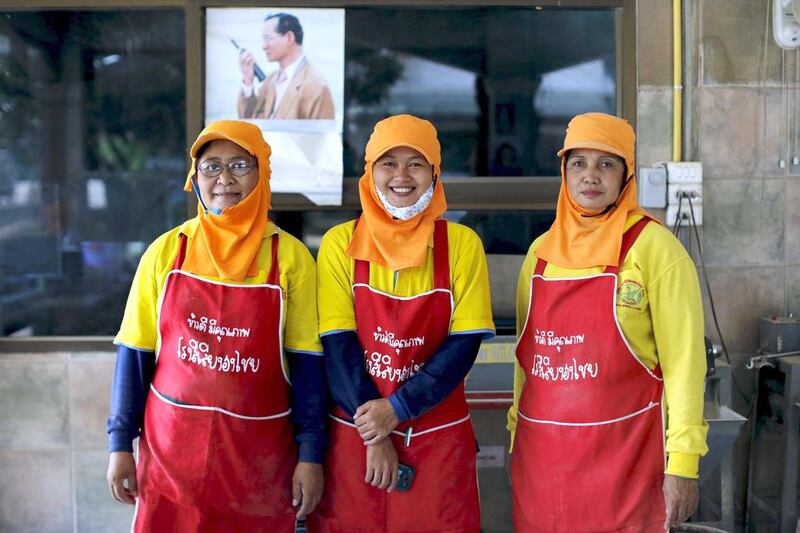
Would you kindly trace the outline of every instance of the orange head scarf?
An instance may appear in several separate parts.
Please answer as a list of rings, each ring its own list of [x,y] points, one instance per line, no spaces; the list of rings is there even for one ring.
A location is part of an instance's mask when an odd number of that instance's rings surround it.
[[[557,154],[562,160],[561,170],[562,180],[558,201],[555,221],[535,253],[537,257],[560,266],[570,268],[586,268],[596,266],[617,266],[626,221],[629,216],[635,214],[650,215],[639,207],[635,177],[635,134],[628,121],[602,113],[587,113],[575,117],[569,122],[563,148]],[[566,158],[570,149],[587,148],[611,153],[624,159],[627,171],[622,191],[613,208],[604,213],[597,213],[580,207],[571,196],[566,181]]]
[[[394,271],[424,264],[426,259],[428,243],[433,233],[435,221],[448,209],[440,177],[441,154],[436,129],[429,121],[409,115],[397,115],[385,119],[377,123],[366,147],[365,171],[359,182],[359,195],[363,212],[347,251],[354,258],[378,263]],[[411,148],[421,153],[432,166],[435,182],[433,196],[429,204],[421,213],[405,221],[394,218],[384,207],[377,194],[372,173],[373,164],[389,150],[401,146]]]
[[[227,120],[212,122],[201,132],[189,151],[193,161],[183,190],[192,191],[198,162],[197,155],[203,146],[214,140],[228,140],[243,148],[258,160],[258,181],[254,189],[236,205],[226,208],[219,214],[206,212],[198,195],[198,227],[187,249],[183,268],[193,273],[240,281],[249,275],[257,275],[257,258],[266,225],[270,200],[269,178],[271,173],[269,159],[271,151],[258,126],[242,121]]]

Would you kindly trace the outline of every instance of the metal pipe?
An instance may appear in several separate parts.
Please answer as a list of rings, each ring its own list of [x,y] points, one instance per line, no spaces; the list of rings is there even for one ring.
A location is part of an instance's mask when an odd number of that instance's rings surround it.
[[[770,365],[769,361],[773,359],[777,359],[792,356],[796,356],[800,355],[800,351],[793,351],[787,352],[761,355],[750,358],[750,360],[746,366],[747,369],[752,369],[757,366],[760,367],[764,365]]]
[[[673,154],[672,161],[682,161],[682,156],[681,136],[682,122],[682,40],[681,0],[673,0]]]
[[[696,82],[694,70],[694,58],[693,51],[695,31],[695,19],[693,5],[693,0],[682,0],[683,18],[683,78],[684,82],[682,103],[682,135],[683,139],[682,146],[682,156],[689,160],[695,160],[695,153],[693,123],[694,105],[693,107],[694,87]]]

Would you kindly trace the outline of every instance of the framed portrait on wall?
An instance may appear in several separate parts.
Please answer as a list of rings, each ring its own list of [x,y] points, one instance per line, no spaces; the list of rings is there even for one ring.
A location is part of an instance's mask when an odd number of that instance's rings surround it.
[[[259,126],[271,147],[272,191],[278,193],[301,193],[319,205],[337,205],[341,203],[342,170],[342,136],[344,101],[344,9],[273,8],[209,8],[206,12],[205,122],[228,119],[248,120]]]

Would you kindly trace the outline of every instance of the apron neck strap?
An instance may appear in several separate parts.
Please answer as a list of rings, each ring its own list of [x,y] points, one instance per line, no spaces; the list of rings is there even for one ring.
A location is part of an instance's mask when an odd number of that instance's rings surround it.
[[[548,263],[545,259],[537,258],[536,265],[535,263],[534,275],[544,276],[544,271]]]
[[[279,234],[275,233],[271,239],[271,266],[267,281],[268,284],[279,286],[280,284],[280,271],[278,259],[278,252]]]
[[[184,261],[186,253],[187,243],[187,238],[185,234],[181,233],[179,235],[179,249],[177,255],[173,264],[173,270],[180,270]]]
[[[433,250],[434,258],[434,289],[441,289],[450,290],[449,254],[449,250],[447,226],[447,221],[443,219],[439,219],[434,222]]]
[[[355,261],[354,284],[362,284],[369,285],[369,262],[367,261],[356,259]],[[360,216],[355,219],[354,224],[354,234],[357,227],[359,223],[361,217]]]
[[[623,263],[630,249],[633,245],[644,228],[651,220],[647,217],[643,217],[643,218],[630,227],[623,235],[617,267],[609,265],[605,268],[604,273],[612,273],[616,274],[619,270],[619,266]]]

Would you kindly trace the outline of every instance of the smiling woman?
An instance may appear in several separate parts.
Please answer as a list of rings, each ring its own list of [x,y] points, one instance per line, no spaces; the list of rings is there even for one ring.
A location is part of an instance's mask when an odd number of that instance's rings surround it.
[[[162,235],[144,253],[132,285],[120,331],[115,340],[118,351],[108,424],[110,457],[107,478],[111,494],[119,502],[138,505],[131,531],[218,529],[222,522],[236,523],[240,531],[295,532],[295,521],[313,510],[322,494],[322,459],[326,445],[324,399],[324,366],[317,329],[314,261],[304,245],[268,219],[271,150],[258,127],[242,121],[216,121],[205,128],[191,147],[192,164],[183,190],[198,194],[197,216]],[[133,461],[132,442],[140,433],[137,461]]]
[[[197,183],[202,201],[208,210],[222,210],[235,205],[248,195],[255,187],[259,178],[257,161],[242,147],[228,140],[216,140],[210,142],[201,149],[199,158]]]
[[[417,203],[428,190],[432,191],[434,177],[432,164],[428,162],[424,155],[410,147],[401,146],[389,150],[378,159],[373,166],[373,177],[377,191],[384,204],[388,203],[395,207],[409,207]]]
[[[325,533],[336,531],[437,531],[443,533],[477,533],[480,529],[475,440],[464,391],[464,378],[474,362],[482,338],[494,335],[486,261],[479,237],[465,226],[442,219],[447,207],[442,180],[440,144],[433,123],[410,115],[396,115],[377,122],[365,150],[365,172],[358,185],[363,213],[359,219],[335,226],[323,237],[318,256],[318,309],[330,391],[334,400],[330,450],[325,465],[327,479],[332,479],[317,510],[309,518],[310,531]]]

